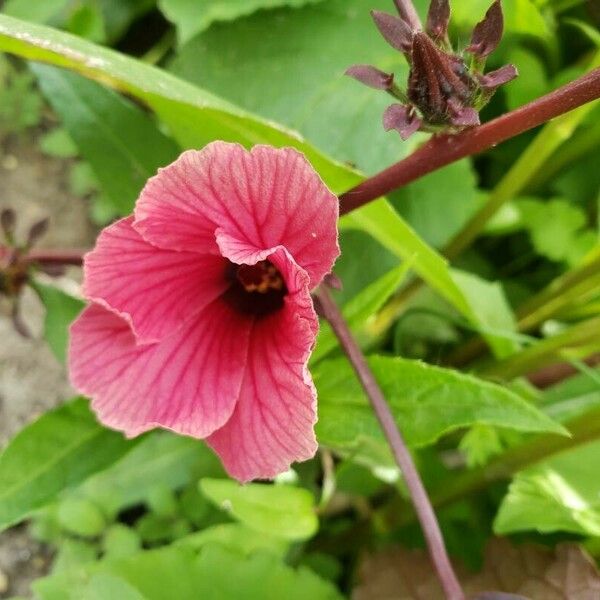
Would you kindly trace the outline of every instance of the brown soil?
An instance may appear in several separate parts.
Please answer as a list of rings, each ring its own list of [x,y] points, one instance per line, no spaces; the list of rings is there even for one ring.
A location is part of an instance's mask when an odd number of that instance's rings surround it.
[[[85,201],[68,193],[67,181],[69,162],[46,157],[38,149],[34,135],[24,135],[14,139],[4,140],[0,154],[0,208],[11,207],[18,213],[17,235],[22,237],[33,222],[45,217],[50,217],[50,229],[39,245],[54,248],[89,247],[93,243],[94,229],[88,219],[88,210]],[[73,395],[67,379],[65,369],[54,357],[41,337],[43,309],[38,299],[29,289],[23,296],[22,313],[33,334],[33,339],[25,339],[16,332],[7,314],[7,302],[0,302],[0,449],[25,425],[41,413]],[[22,526],[0,534],[0,599],[14,595],[27,596],[31,580],[43,574],[47,567],[48,557],[45,549],[29,537]]]

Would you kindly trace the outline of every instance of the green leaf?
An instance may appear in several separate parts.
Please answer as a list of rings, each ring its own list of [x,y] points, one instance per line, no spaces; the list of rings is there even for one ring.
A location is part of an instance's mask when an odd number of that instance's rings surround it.
[[[52,566],[53,573],[68,572],[83,565],[89,564],[98,558],[98,554],[97,549],[92,541],[64,537],[64,532],[61,531],[63,538],[60,542],[59,549]]]
[[[495,532],[502,535],[519,531],[535,529],[543,533],[563,531],[592,536],[600,536],[600,481],[598,477],[598,465],[600,461],[600,442],[596,441],[579,448],[561,454],[517,474],[510,486],[508,493],[502,502],[494,524]]]
[[[518,68],[519,76],[513,81],[504,87],[504,92],[508,109],[513,110],[541,96],[548,91],[549,85],[544,64],[534,53],[520,46],[516,46],[510,50],[505,59],[507,62],[513,64]]]
[[[33,511],[49,503],[62,491],[81,482],[94,473],[107,467],[132,448],[134,442],[128,442],[119,434],[101,427],[89,409],[87,400],[79,398],[45,414],[18,434],[0,456],[0,530],[23,519]]]
[[[96,41],[112,43],[119,39],[126,31],[133,21],[155,7],[155,0],[81,0],[77,3],[70,0],[7,0],[4,4],[4,12],[8,15],[31,22],[63,27],[67,26],[70,31]],[[90,25],[96,28],[90,37]]]
[[[77,146],[64,128],[56,128],[41,136],[39,142],[41,150],[48,156],[60,158],[73,158],[78,156],[78,151]]]
[[[72,33],[97,43],[103,43],[106,39],[106,35],[103,16],[99,7],[95,4],[85,4],[79,6],[73,10],[69,17],[66,28]]]
[[[12,133],[20,133],[28,128],[39,124],[42,118],[43,100],[38,91],[33,87],[34,79],[30,72],[15,68],[5,56],[0,55],[0,132],[4,135]]]
[[[547,390],[540,399],[545,412],[554,419],[562,423],[566,422],[582,415],[589,410],[600,406],[600,371],[596,369],[590,369],[585,373],[581,373],[569,378]]]
[[[132,211],[134,203],[147,179],[156,174],[157,169],[173,161],[179,153],[177,145],[164,135],[144,112],[129,101],[112,91],[72,73],[49,66],[31,65],[43,92],[61,118],[64,126],[77,145],[82,155],[91,166],[105,193],[111,200],[115,215],[126,215]]]
[[[359,228],[371,234],[374,238],[400,258],[411,261],[411,268],[417,273],[434,289],[462,314],[467,316],[471,316],[471,310],[461,291],[452,278],[446,260],[419,237],[416,233],[402,218],[384,198],[370,203],[343,217],[340,222],[340,227]]]
[[[102,541],[102,549],[105,556],[113,559],[124,558],[135,554],[141,550],[141,541],[135,530],[120,523],[115,523],[108,528],[105,532]]]
[[[155,514],[162,517],[171,518],[177,517],[178,509],[178,504],[173,490],[163,482],[159,480],[157,480],[154,487],[149,490],[148,499],[147,497],[149,509]]]
[[[92,0],[99,2],[102,12],[106,33],[108,43],[113,44],[125,34],[133,22],[152,10],[156,7],[156,0]]]
[[[586,216],[582,209],[564,200],[556,199],[546,202],[523,199],[517,205],[521,213],[524,226],[528,229],[533,244],[538,253],[554,261],[559,261],[567,259],[573,247],[581,236],[583,228],[586,222]]]
[[[435,247],[443,247],[461,228],[480,206],[480,194],[477,188],[477,180],[470,161],[465,159],[431,173],[394,193],[391,198],[391,203],[404,218],[422,237],[424,241]]]
[[[504,448],[498,432],[496,428],[485,425],[475,425],[463,436],[459,444],[459,448],[466,458],[466,463],[469,468],[485,465],[491,457],[495,456],[501,453]]]
[[[336,490],[352,495],[359,496],[369,497],[381,492],[384,487],[383,482],[374,476],[371,471],[351,460],[345,460],[337,466],[335,474]]]
[[[343,305],[358,294],[366,287],[398,265],[398,258],[380,243],[367,233],[358,229],[346,229],[340,231],[339,242],[341,253],[335,264],[334,273],[341,279],[343,289],[335,291],[335,296],[338,302]]]
[[[256,530],[239,523],[224,523],[207,528],[176,540],[175,544],[199,550],[207,545],[216,543],[243,555],[250,555],[259,550],[265,550],[282,557],[290,545],[286,541],[264,532],[257,536]]]
[[[101,534],[106,526],[106,522],[104,516],[97,506],[92,502],[84,498],[71,497],[66,499],[61,502],[58,508],[58,520],[63,529],[75,535],[83,537],[95,537]]]
[[[32,285],[39,296],[46,309],[44,324],[44,337],[52,351],[59,361],[65,363],[68,341],[68,328],[86,304],[81,300],[69,295],[55,287],[43,284],[35,280]]]
[[[600,31],[596,27],[578,19],[572,18],[567,18],[563,20],[563,23],[568,24],[577,28],[582,32],[600,49]]]
[[[107,560],[68,572],[49,576],[34,583],[34,591],[41,600],[77,600],[84,597],[90,581],[99,576],[105,576],[125,582],[128,587],[111,582],[110,591],[117,590],[117,595],[108,595],[105,599],[121,598],[119,590],[127,589],[127,600],[135,598],[129,588],[133,588],[146,600],[215,600],[239,598],[246,600],[305,600],[342,600],[334,585],[321,579],[306,568],[293,569],[283,563],[280,558],[266,553],[258,553],[247,557],[216,544],[209,544],[198,554],[190,548],[179,546],[171,546],[157,550],[142,552],[127,559]],[[104,596],[96,597],[92,596],[92,600],[104,600]]]
[[[70,192],[76,196],[83,197],[96,191],[99,189],[99,183],[90,165],[86,162],[77,162],[71,169],[69,173],[69,184]]]
[[[504,358],[520,350],[520,345],[515,339],[517,332],[517,326],[515,317],[504,293],[502,286],[499,282],[489,282],[473,274],[453,269],[452,274],[453,279],[461,289],[471,310],[471,314],[476,318],[470,320],[480,327],[480,331],[492,350],[494,355],[499,358]],[[494,331],[500,332],[497,336]]]
[[[369,319],[379,311],[393,292],[397,290],[404,279],[410,266],[410,262],[406,262],[391,270],[361,291],[344,305],[342,312],[356,339],[362,344],[373,340],[380,332],[374,331]],[[328,323],[325,321],[321,323],[317,340],[317,344],[310,358],[311,364],[314,364],[338,346],[337,338]]]
[[[446,260],[418,236],[384,198],[370,203],[340,219],[340,226],[346,228],[358,227],[369,233],[384,246],[401,258],[410,262],[411,268],[415,272],[473,325],[483,331],[501,328],[511,334],[515,329],[514,318],[499,284],[486,282],[473,275],[469,275],[456,270],[450,270]],[[484,337],[496,354],[504,356],[517,349],[514,342],[490,333],[484,333]]]
[[[135,528],[141,539],[145,544],[156,545],[161,543],[170,542],[182,536],[189,534],[191,529],[189,523],[182,519],[173,519],[160,516],[151,513],[147,513],[140,518],[136,523]]]
[[[303,540],[312,537],[318,529],[318,520],[315,514],[314,499],[311,493],[305,489],[282,485],[249,484],[242,486],[230,480],[205,478],[200,481],[200,489],[210,500],[244,524],[258,532],[290,540]]]
[[[394,71],[398,84],[403,85],[408,72],[407,64],[402,55],[387,44],[374,26],[369,11],[375,9],[386,11],[394,10],[389,0],[329,0],[301,8],[257,12],[250,17],[211,28],[184,46],[171,67],[177,74],[254,112],[297,129],[312,142],[336,158],[350,163],[368,172],[382,168],[406,155],[421,136],[408,143],[403,142],[396,133],[385,132],[381,124],[382,114],[392,101],[385,93],[368,88],[343,74],[352,63],[373,64],[387,72]],[[420,0],[418,4],[425,7],[426,1]]]
[[[197,0],[193,1],[187,0],[158,0],[159,8],[170,21],[176,25],[180,45],[186,42],[209,27],[215,21],[230,21],[248,15],[261,9],[270,9],[285,6],[296,8],[306,4],[319,2],[323,0]]]
[[[199,587],[199,597],[217,600],[228,598],[244,598],[244,600],[298,600],[342,600],[341,596],[332,584],[321,579],[310,570],[302,567],[295,570],[287,566],[283,562],[268,554],[256,554],[244,560],[240,556],[217,545],[205,548],[198,559],[198,569],[204,576]]]
[[[116,576],[105,574],[98,574],[91,577],[89,582],[83,591],[82,600],[145,600],[145,597],[138,591],[124,580]]]
[[[459,372],[397,357],[371,356],[368,362],[382,389],[396,420],[408,444],[414,448],[434,443],[443,435],[459,428],[479,424],[492,425],[522,431],[566,433],[563,428],[533,406],[508,389]],[[374,414],[347,359],[323,360],[312,370],[319,397],[319,420],[316,427],[318,439],[324,445],[348,451],[360,449],[366,443],[371,448],[385,446],[385,442]]]
[[[37,23],[45,23],[51,21],[65,11],[70,0],[45,0],[41,1],[21,0],[8,0],[4,3],[3,12],[11,16]]]
[[[162,431],[157,431],[149,434],[126,456],[107,470],[92,477],[79,489],[79,493],[92,500],[110,514],[115,514],[119,511],[143,502],[150,503],[151,496],[155,493],[157,484],[172,490],[177,490],[189,483],[197,476],[218,476],[223,472],[218,460],[203,442]]]
[[[296,148],[304,153],[329,186],[339,193],[360,181],[360,175],[349,168],[328,158],[305,141],[297,134],[251,114],[162,70],[63,32],[0,15],[0,50],[13,53],[27,59],[41,61],[68,68],[132,96],[151,107],[168,127],[180,146],[187,148],[198,148],[215,139],[239,142],[247,146],[259,143],[267,143],[278,147],[288,145]]]

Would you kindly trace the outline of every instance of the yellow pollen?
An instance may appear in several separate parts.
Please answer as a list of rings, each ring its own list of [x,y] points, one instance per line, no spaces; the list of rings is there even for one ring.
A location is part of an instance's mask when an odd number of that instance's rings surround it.
[[[258,283],[248,283],[244,284],[245,290],[249,292],[257,292],[262,294],[266,293],[270,290],[281,290],[283,287],[283,281],[280,275],[273,266],[270,266],[262,275],[262,280]]]

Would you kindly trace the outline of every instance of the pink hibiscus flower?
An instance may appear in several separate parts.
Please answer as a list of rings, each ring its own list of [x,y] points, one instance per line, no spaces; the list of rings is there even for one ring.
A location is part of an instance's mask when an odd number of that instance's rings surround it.
[[[148,181],[137,202],[134,214],[104,229],[84,263],[84,294],[91,303],[72,326],[69,355],[70,376],[74,387],[92,398],[92,405],[102,423],[131,437],[157,427],[205,439],[221,458],[229,474],[243,481],[277,476],[292,463],[315,455],[316,394],[307,365],[319,325],[309,293],[331,269],[340,251],[337,242],[338,202],[303,156],[295,150],[256,146],[250,152],[235,144],[214,141],[201,151],[188,151]]]

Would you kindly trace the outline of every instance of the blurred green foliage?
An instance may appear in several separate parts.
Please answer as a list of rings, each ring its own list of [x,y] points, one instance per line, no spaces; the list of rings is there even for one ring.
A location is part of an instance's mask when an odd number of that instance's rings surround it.
[[[451,268],[442,255],[444,246],[497,191],[539,132],[526,133],[480,155],[447,166],[341,219],[341,256],[335,268],[344,288],[335,292],[404,433],[431,494],[451,553],[473,568],[481,567],[483,546],[494,532],[553,544],[577,536],[599,556],[600,446],[594,424],[600,402],[600,374],[578,358],[595,358],[600,310],[599,222],[600,184],[600,109],[596,105],[572,127],[557,127],[558,146],[535,172],[522,172],[523,182]],[[0,19],[0,49],[33,61],[28,65],[0,56],[0,136],[31,134],[46,155],[69,163],[71,192],[93,199],[91,217],[101,225],[130,212],[145,180],[187,148],[200,147],[214,139],[293,146],[303,151],[336,194],[409,154],[427,138],[421,133],[407,144],[381,127],[381,113],[390,100],[342,75],[352,63],[371,63],[394,74],[401,84],[408,73],[404,58],[380,40],[368,14],[371,8],[393,12],[392,0],[49,0],[45,2],[6,1]],[[406,490],[362,390],[328,326],[323,323],[310,367],[319,393],[319,455],[270,484],[239,486],[227,478],[214,455],[202,442],[155,431],[132,441],[99,427],[83,398],[64,405],[25,428],[0,455],[0,527],[31,518],[31,533],[58,550],[50,575],[33,585],[39,599],[336,598],[351,594],[365,549],[393,544],[424,545],[407,503]],[[496,94],[482,116],[487,120],[521,105],[580,75],[596,55],[598,14],[588,2],[504,0],[506,36],[489,67],[514,62],[522,75]],[[43,281],[34,285],[47,310],[44,336],[59,359],[64,360],[68,327],[82,303]],[[464,48],[470,30],[488,8],[489,0],[455,0],[450,38]],[[534,384],[558,363],[581,373],[547,390]],[[447,505],[447,495],[457,488],[465,491]],[[424,16],[427,2],[419,0],[416,7]]]

